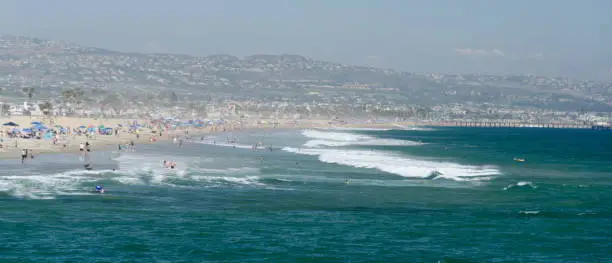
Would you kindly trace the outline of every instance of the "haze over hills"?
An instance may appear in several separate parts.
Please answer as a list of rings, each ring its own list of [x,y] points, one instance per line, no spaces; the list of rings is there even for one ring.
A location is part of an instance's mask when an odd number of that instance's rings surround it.
[[[345,65],[337,63],[315,60],[297,55],[254,55],[241,58],[229,55],[214,55],[203,57],[169,54],[123,53],[100,48],[84,47],[70,42],[15,36],[2,36],[0,40],[0,86],[4,97],[23,98],[24,88],[36,89],[35,98],[42,99],[60,96],[64,90],[77,89],[116,92],[137,100],[144,100],[167,97],[173,94],[185,100],[238,99],[271,99],[291,98],[298,101],[311,101],[326,97],[339,97],[354,96],[399,104],[437,105],[458,104],[479,104],[533,107],[568,110],[612,111],[612,84],[558,77],[469,75],[433,73],[409,73],[370,67]]]

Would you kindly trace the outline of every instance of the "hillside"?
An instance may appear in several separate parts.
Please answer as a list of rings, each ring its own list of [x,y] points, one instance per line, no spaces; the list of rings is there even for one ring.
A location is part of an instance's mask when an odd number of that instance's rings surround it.
[[[557,108],[570,108],[609,109],[612,104],[612,85],[583,81],[532,76],[503,76],[424,74],[405,73],[392,70],[348,65],[311,59],[296,55],[254,55],[241,58],[228,55],[215,55],[203,57],[183,55],[127,53],[82,46],[68,42],[13,36],[0,37],[0,84],[3,96],[22,96],[24,88],[36,88],[36,97],[48,97],[59,96],[62,90],[78,88],[128,94],[135,96],[157,95],[173,92],[184,98],[196,100],[211,97],[298,97],[313,93],[337,96],[344,94],[367,96],[378,96],[404,103],[433,104],[464,103],[468,102],[535,106]]]

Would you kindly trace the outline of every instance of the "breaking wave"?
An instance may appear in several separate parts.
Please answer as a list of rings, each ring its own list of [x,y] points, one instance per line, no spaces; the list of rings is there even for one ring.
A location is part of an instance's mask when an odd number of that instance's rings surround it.
[[[319,128],[322,130],[338,130],[343,131],[341,130],[348,131],[388,131],[392,129],[387,128],[363,128],[353,127],[355,128],[349,127],[332,127],[330,128]]]
[[[306,137],[313,139],[304,144],[305,147],[317,147],[326,146],[335,147],[355,145],[380,146],[411,146],[422,145],[422,143],[407,140],[387,139],[382,139],[370,136],[343,132],[333,132],[313,130],[306,130],[301,133]]]
[[[457,181],[479,181],[490,180],[493,176],[501,174],[497,167],[464,165],[447,162],[439,162],[413,159],[400,155],[387,152],[377,151],[346,150],[332,149],[299,149],[286,147],[282,150],[293,153],[317,156],[321,162],[338,164],[360,168],[370,168],[409,178],[434,179],[445,179]],[[439,173],[435,174],[436,170]]]
[[[212,168],[206,168],[200,167],[199,163],[211,164],[214,160],[203,158],[176,157],[172,159],[178,163],[177,169],[168,169],[161,166],[162,157],[158,155],[134,154],[125,154],[116,158],[119,166],[118,170],[96,170],[90,171],[78,169],[52,174],[38,174],[0,175],[0,193],[23,199],[54,199],[59,196],[76,195],[93,195],[92,188],[95,184],[112,182],[124,185],[145,185],[175,187],[238,187],[251,186],[255,187],[266,186],[260,180],[258,168],[248,167]],[[112,195],[112,188],[108,193]]]

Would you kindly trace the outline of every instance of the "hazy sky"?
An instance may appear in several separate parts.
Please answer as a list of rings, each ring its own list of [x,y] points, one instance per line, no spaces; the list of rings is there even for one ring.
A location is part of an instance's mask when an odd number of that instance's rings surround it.
[[[205,55],[221,53],[241,56],[262,53],[289,53],[345,63],[395,68],[401,70],[423,72],[480,72],[506,74],[525,73],[604,79],[612,79],[612,0],[366,0],[166,0],[0,0],[0,34],[22,35],[74,41],[81,44],[124,51],[166,52]]]

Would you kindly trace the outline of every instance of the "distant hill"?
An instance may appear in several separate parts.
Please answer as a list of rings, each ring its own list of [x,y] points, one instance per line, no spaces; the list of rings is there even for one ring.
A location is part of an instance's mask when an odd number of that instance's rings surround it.
[[[411,103],[429,104],[473,102],[478,103],[505,103],[557,107],[565,105],[570,108],[583,107],[609,108],[612,101],[612,85],[582,82],[574,87],[569,87],[564,79],[529,76],[503,76],[420,74],[400,72],[394,70],[360,66],[354,66],[312,59],[297,55],[254,55],[241,58],[229,55],[215,55],[203,57],[185,55],[130,53],[118,52],[99,48],[85,47],[70,42],[15,36],[2,36],[0,40],[0,87],[17,92],[24,87],[39,87],[39,96],[55,96],[63,89],[76,87],[138,93],[174,91],[178,93],[190,94],[194,99],[203,94],[239,94],[245,96],[299,96],[308,92],[336,94],[362,94],[379,95]]]

